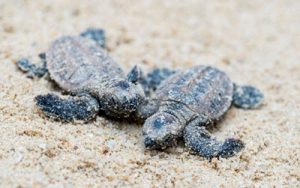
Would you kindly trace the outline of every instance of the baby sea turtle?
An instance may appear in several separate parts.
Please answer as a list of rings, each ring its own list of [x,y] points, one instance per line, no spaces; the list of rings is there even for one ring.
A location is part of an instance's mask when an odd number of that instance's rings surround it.
[[[127,77],[119,66],[108,54],[103,48],[94,41],[88,38],[80,36],[63,36],[53,42],[50,48],[46,53],[47,68],[51,79],[55,81],[61,89],[68,92],[70,95],[61,97],[54,94],[40,95],[35,98],[36,104],[40,110],[49,117],[65,121],[81,120],[88,121],[95,117],[100,112],[115,118],[127,118],[134,112],[145,97],[144,92],[140,84],[137,84],[132,75],[136,71],[132,71]]]
[[[40,95],[35,98],[36,104],[40,110],[49,117],[64,121],[71,121],[78,120],[89,121],[100,113],[116,118],[132,118],[145,120],[143,128],[144,142],[147,149],[162,149],[175,144],[178,138],[183,137],[186,145],[195,152],[207,158],[232,156],[243,148],[244,144],[240,140],[228,138],[222,143],[211,136],[206,129],[213,122],[219,119],[229,108],[231,104],[246,109],[258,107],[261,103],[263,96],[261,92],[252,86],[239,86],[232,83],[225,73],[214,68],[206,66],[198,66],[182,71],[173,71],[169,69],[156,69],[144,77],[142,72],[138,67],[134,67],[127,77],[117,63],[113,61],[104,49],[104,40],[101,36],[102,30],[89,30],[79,36],[64,36],[54,41],[46,54],[42,53],[40,55],[43,65],[39,67],[30,63],[27,59],[22,59],[17,63],[20,69],[32,76],[41,77],[46,73],[64,90],[68,92],[70,96],[59,96],[55,94]],[[146,100],[145,94],[150,98]]]
[[[139,116],[143,116],[147,118],[143,126],[143,134],[145,147],[149,149],[162,149],[175,144],[179,138],[183,137],[186,146],[198,154],[207,158],[220,157],[226,158],[232,156],[241,150],[244,146],[243,142],[237,139],[230,138],[225,140],[223,143],[212,137],[206,129],[210,125],[221,118],[228,110],[232,103],[239,107],[247,109],[258,107],[261,103],[264,95],[258,90],[251,86],[238,86],[232,83],[228,76],[223,72],[215,68],[208,66],[196,66],[186,70],[180,71],[170,75],[167,79],[160,84],[152,96],[153,100],[148,102],[149,106],[140,107]]]

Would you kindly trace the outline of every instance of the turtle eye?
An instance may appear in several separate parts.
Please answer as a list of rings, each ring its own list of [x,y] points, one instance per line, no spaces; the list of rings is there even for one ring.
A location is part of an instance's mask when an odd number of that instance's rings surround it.
[[[118,87],[124,90],[128,89],[130,86],[128,82],[126,81],[120,81],[116,83],[115,86],[116,87]]]

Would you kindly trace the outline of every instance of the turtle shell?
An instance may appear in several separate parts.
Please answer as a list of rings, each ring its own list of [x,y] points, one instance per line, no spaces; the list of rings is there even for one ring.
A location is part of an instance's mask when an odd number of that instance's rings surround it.
[[[125,77],[124,73],[118,65],[107,53],[104,49],[103,49],[95,42],[90,39],[78,36],[64,36],[54,41],[46,54],[47,64],[48,69],[51,77],[62,89],[70,91],[74,91],[84,89],[88,86],[94,86],[104,81],[109,81],[109,79],[114,79],[119,77],[123,78]]]
[[[161,86],[157,89],[156,94],[157,99],[165,101],[172,101],[179,102],[186,105],[197,114],[206,115],[208,119],[214,120],[220,118],[228,109],[231,105],[233,93],[233,84],[227,75],[223,72],[215,68],[208,66],[196,66],[183,71],[180,71],[173,75],[163,82]]]

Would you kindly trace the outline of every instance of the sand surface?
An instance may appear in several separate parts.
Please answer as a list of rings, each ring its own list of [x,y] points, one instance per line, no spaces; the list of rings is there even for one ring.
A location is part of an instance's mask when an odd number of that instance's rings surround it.
[[[0,154],[0,187],[169,187],[300,187],[300,13],[300,0],[216,1],[194,0],[181,1],[177,0],[111,1],[47,0],[0,0]],[[46,79],[29,79],[15,67],[15,61],[21,57],[31,58],[34,63],[38,63],[37,53],[46,51],[52,40],[63,35],[76,35],[90,26],[104,28],[107,34],[107,45],[113,58],[127,71],[136,63],[148,72],[154,67],[166,67],[183,68],[202,64],[215,66],[225,71],[235,82],[255,85],[263,91],[266,97],[263,106],[256,110],[244,110],[233,108],[229,111],[224,120],[213,130],[213,134],[219,138],[234,137],[242,139],[246,144],[245,149],[235,157],[225,160],[214,160],[210,163],[202,158],[191,154],[182,146],[171,148],[164,152],[154,152],[144,151],[141,136],[141,125],[116,122],[100,117],[90,123],[65,123],[55,122],[39,115],[33,101],[35,95],[56,91]]]

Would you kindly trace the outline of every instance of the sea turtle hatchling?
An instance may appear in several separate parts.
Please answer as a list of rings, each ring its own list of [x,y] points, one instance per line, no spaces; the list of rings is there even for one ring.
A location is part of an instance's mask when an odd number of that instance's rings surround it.
[[[131,71],[127,77],[119,66],[108,54],[103,48],[94,41],[88,38],[80,36],[64,36],[59,38],[52,43],[50,48],[46,53],[47,68],[50,76],[60,88],[69,93],[69,96],[59,96],[55,94],[40,95],[35,98],[37,107],[47,116],[58,120],[67,121],[79,120],[88,121],[94,118],[100,112],[115,118],[127,118],[134,112],[145,97],[144,92],[140,84],[136,84],[133,75],[136,71]]]
[[[174,72],[168,69],[157,69],[144,77],[141,70],[136,67],[126,76],[119,66],[96,41],[90,40],[96,37],[72,36],[64,36],[54,41],[46,54],[41,54],[40,57],[44,62],[41,68],[32,65],[27,61],[21,61],[17,64],[21,69],[31,75],[41,77],[44,73],[49,72],[50,77],[64,90],[68,92],[70,96],[59,96],[55,94],[40,95],[35,98],[37,107],[47,116],[58,120],[67,121],[81,120],[88,121],[92,119],[100,112],[115,118],[132,118],[145,120],[143,128],[144,142],[147,149],[162,149],[175,144],[178,138],[183,137],[186,145],[198,154],[207,158],[218,157],[230,157],[243,148],[243,143],[236,139],[227,139],[222,143],[211,137],[206,128],[210,123],[219,119],[229,108],[232,103],[236,106],[247,109],[258,107],[261,103],[263,96],[261,92],[252,86],[239,86],[232,83],[226,74],[214,68],[206,66],[197,66],[186,70]],[[145,92],[150,99],[146,100]]]
[[[196,66],[188,69],[171,74],[161,83],[153,94],[152,100],[147,103],[150,105],[141,106],[137,113],[141,113],[137,116],[144,116],[145,122],[143,126],[143,134],[145,147],[149,149],[163,149],[169,146],[176,144],[177,140],[182,137],[186,146],[198,154],[206,158],[221,157],[225,158],[230,157],[241,150],[244,146],[243,142],[237,139],[230,138],[225,140],[223,143],[212,137],[206,129],[210,125],[221,118],[228,110],[232,103],[236,106],[241,108],[248,109],[259,107],[262,102],[263,94],[257,89],[251,86],[240,86],[233,84],[227,75],[223,72],[215,68],[208,66]]]

